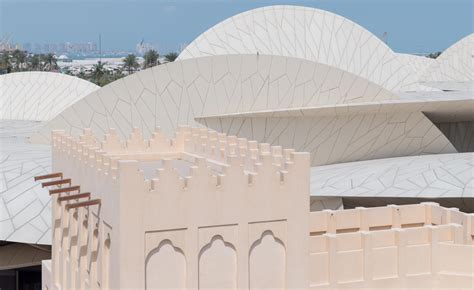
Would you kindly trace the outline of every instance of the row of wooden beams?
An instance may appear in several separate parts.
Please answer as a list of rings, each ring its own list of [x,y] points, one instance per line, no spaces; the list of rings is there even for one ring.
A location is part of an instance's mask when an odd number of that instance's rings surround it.
[[[66,210],[73,209],[81,207],[83,207],[95,205],[100,205],[101,201],[100,199],[93,199],[91,200],[80,202],[68,204],[65,205]]]
[[[53,173],[45,175],[37,176],[34,177],[34,181],[42,180],[46,179],[57,178],[61,178],[62,180],[63,176],[63,173],[59,172],[55,173]]]
[[[42,185],[43,189],[45,187],[54,186],[58,185],[67,184],[71,185],[71,179],[67,178],[69,179],[54,180],[56,181],[43,182]]]
[[[63,196],[58,197],[58,201],[60,202],[72,200],[84,198],[90,198],[90,193],[88,192],[83,193],[75,194],[71,195]]]
[[[69,192],[76,191],[80,192],[80,186],[71,186],[69,187],[61,188],[50,190],[49,189],[49,193],[50,195],[55,194],[64,193]]]
[[[42,183],[42,187],[56,186],[65,184],[69,184],[69,187],[60,188],[49,190],[50,195],[70,192],[77,191],[79,194],[73,194],[65,196],[59,196],[58,199],[59,202],[74,200],[77,200],[83,198],[88,198],[89,200],[74,203],[66,204],[66,210],[82,207],[85,207],[95,205],[100,205],[101,201],[100,199],[94,199],[90,200],[90,192],[80,193],[80,186],[71,186],[71,178],[63,179],[63,173],[58,172],[45,175],[37,176],[33,177],[35,181],[54,178],[60,178],[59,180],[55,180]]]

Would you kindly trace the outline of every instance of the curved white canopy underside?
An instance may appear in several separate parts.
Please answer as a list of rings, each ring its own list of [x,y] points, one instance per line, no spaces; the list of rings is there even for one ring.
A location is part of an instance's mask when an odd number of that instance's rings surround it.
[[[51,219],[51,201],[47,190],[41,187],[40,183],[34,181],[34,176],[51,173],[51,149],[50,145],[30,144],[26,140],[40,123],[29,121],[14,121],[0,120],[1,149],[0,154],[0,240],[25,243],[46,244],[51,244],[51,233],[50,229]]]
[[[354,162],[316,167],[311,168],[311,196],[346,197],[388,197],[411,198],[415,197],[422,198],[474,198],[474,153],[456,153],[454,154],[445,154],[414,156]]]

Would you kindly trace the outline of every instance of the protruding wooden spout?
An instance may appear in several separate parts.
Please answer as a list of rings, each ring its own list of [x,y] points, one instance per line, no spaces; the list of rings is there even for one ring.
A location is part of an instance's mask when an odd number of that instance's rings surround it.
[[[69,187],[61,188],[50,190],[49,193],[50,195],[54,194],[65,193],[65,192],[78,191],[79,193],[80,189],[80,186],[71,186]]]
[[[43,182],[42,185],[43,188],[46,187],[58,185],[67,184],[71,185],[71,179],[62,179],[60,180],[51,181],[47,182]]]
[[[88,192],[84,192],[86,193],[81,193],[77,194],[62,196],[58,197],[58,202],[73,200],[84,198],[90,198],[90,193]]]
[[[75,203],[67,204],[65,208],[66,208],[66,210],[82,207],[86,207],[94,205],[100,205],[101,201],[100,199],[94,199],[92,200],[85,201],[83,202],[79,202]]]
[[[59,172],[55,173],[53,173],[45,175],[37,176],[34,177],[34,179],[35,181],[47,179],[56,178],[61,178],[62,180],[63,176],[63,173]]]

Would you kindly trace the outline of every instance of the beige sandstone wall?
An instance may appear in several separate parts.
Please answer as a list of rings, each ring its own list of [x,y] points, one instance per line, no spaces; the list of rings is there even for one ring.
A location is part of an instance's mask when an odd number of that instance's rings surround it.
[[[430,288],[443,289],[461,288],[470,289],[474,283],[474,215],[462,213],[455,209],[443,208],[434,203],[424,203],[416,205],[394,206],[371,208],[359,208],[350,210],[313,212],[310,218],[310,263],[311,289],[374,288]]]
[[[53,170],[61,172],[84,192],[91,192],[91,199],[100,199],[100,205],[66,209],[77,200],[58,202],[58,195],[53,195],[53,256],[51,264],[43,264],[46,289],[319,289],[405,287],[452,288],[468,288],[474,285],[474,215],[461,213],[456,209],[446,209],[434,203],[314,212],[309,212],[309,155],[205,130],[182,127],[171,141],[158,130],[147,141],[136,128],[128,140],[121,141],[112,129],[101,142],[88,130],[77,140],[60,132],[53,133]]]
[[[85,192],[91,192],[93,198],[101,198],[101,204],[75,210],[66,210],[66,202],[60,204],[54,196],[54,236],[52,273],[56,289],[82,288],[163,289],[175,288],[182,289],[243,289],[280,288],[306,289],[308,279],[308,244],[307,233],[309,218],[309,154],[295,152],[205,130],[182,128],[172,142],[157,132],[149,142],[144,140],[136,129],[128,141],[121,145],[115,133],[108,134],[101,146],[88,130],[78,141],[57,132],[53,136],[53,170],[62,172]],[[148,180],[140,168],[142,163],[161,160],[156,175]],[[181,176],[180,167],[189,173]]]

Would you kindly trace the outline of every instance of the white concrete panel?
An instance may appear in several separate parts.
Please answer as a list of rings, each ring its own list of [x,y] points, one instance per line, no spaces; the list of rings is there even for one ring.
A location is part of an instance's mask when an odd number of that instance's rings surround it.
[[[51,129],[57,128],[72,132],[74,128],[88,127],[93,123],[98,128],[114,126],[123,137],[130,133],[132,126],[142,126],[142,124],[154,124],[161,127],[165,133],[171,134],[178,125],[183,124],[194,125],[196,117],[253,111],[276,110],[306,106],[327,105],[389,100],[399,99],[396,95],[362,78],[343,71],[337,68],[302,59],[278,56],[234,55],[225,55],[185,60],[166,64],[142,71],[110,84],[73,105],[42,128],[40,134],[35,136],[34,140],[48,140]],[[144,92],[140,79],[143,74],[150,84],[152,77],[157,87],[148,86]],[[83,103],[93,103],[98,94],[104,107],[95,108]],[[150,104],[149,111],[141,114],[143,103]],[[346,78],[358,85],[346,85]],[[371,85],[379,89],[367,90]],[[128,91],[135,91],[134,96],[129,95]],[[196,73],[183,73],[194,69]],[[144,129],[152,130],[149,125]],[[145,131],[146,136],[152,131]],[[300,84],[305,83],[304,90]],[[150,105],[156,101],[155,107]],[[104,120],[108,120],[108,124],[104,124]]]
[[[59,73],[41,72],[20,72],[0,75],[0,120],[19,120],[42,121],[48,121],[55,117],[65,109],[92,92],[99,88],[97,85],[79,78]]]
[[[343,17],[330,12],[307,7],[287,6],[270,6],[254,9],[234,16],[217,24],[202,34],[184,49],[179,56],[178,60],[214,55],[234,54],[275,55],[301,58],[333,66],[367,79],[391,91],[402,91],[418,89],[416,74],[406,62],[400,60],[390,48],[373,34],[357,24]]]
[[[253,117],[240,117],[226,116],[200,119],[203,125],[221,132],[255,140],[311,153],[311,166],[317,166],[347,162],[384,158],[425,154],[452,153],[458,152],[442,132],[421,112],[388,112],[375,114],[355,114],[320,116],[316,115],[310,116],[288,117],[283,116]]]
[[[0,183],[2,187],[0,191],[0,240],[25,243],[51,244],[50,228],[51,218],[51,206],[48,191],[42,188],[40,183],[33,181],[34,176],[50,173],[51,169],[51,150],[49,145],[33,144],[26,143],[29,135],[42,123],[27,121],[8,121],[2,120],[0,128],[1,143],[0,148]]]
[[[437,58],[435,62],[427,68],[425,73],[422,77],[420,81],[429,83],[432,82],[470,82],[470,83],[474,82],[474,33],[472,33],[457,42],[447,49]]]
[[[470,203],[474,197],[474,190],[472,182],[474,178],[474,153],[459,153],[457,154],[445,154],[413,156],[345,163],[316,167],[311,168],[311,195],[315,197],[351,197],[374,196],[391,198],[402,197],[438,198],[455,197],[471,198]]]

